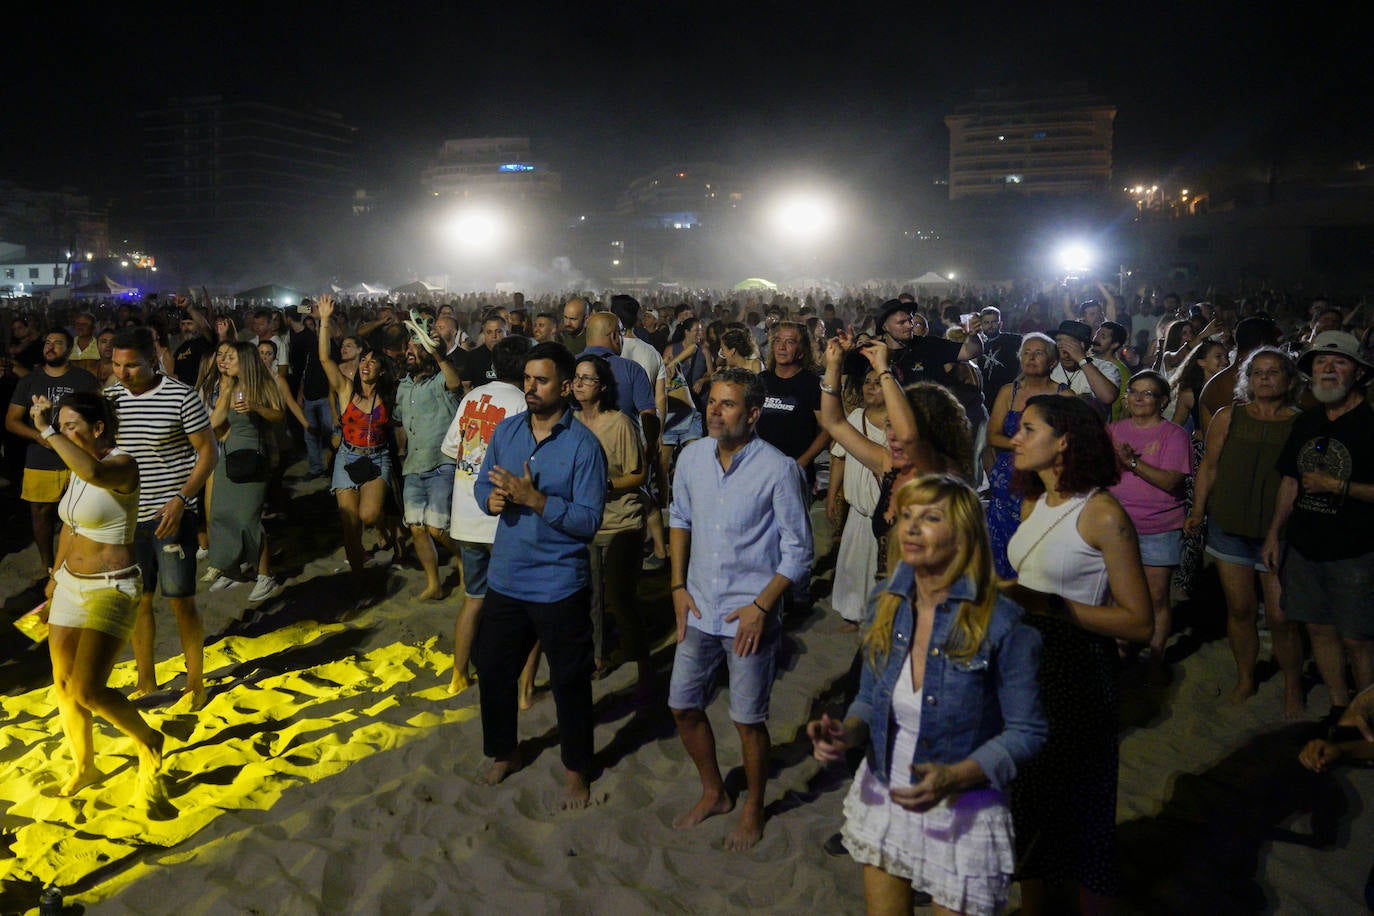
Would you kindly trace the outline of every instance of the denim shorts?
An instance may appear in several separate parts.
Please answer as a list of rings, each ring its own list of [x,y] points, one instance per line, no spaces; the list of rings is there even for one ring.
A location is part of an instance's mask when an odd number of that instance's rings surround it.
[[[1207,524],[1205,553],[1218,560],[1237,565],[1250,567],[1261,572],[1268,571],[1261,556],[1263,543],[1263,539],[1227,533],[1209,519]]]
[[[716,673],[724,660],[728,668],[730,717],[734,722],[745,725],[763,724],[768,719],[771,688],[775,673],[776,653],[781,631],[779,625],[766,626],[755,654],[743,657],[734,654],[734,636],[712,636],[688,624],[683,641],[677,644],[670,684],[668,705],[673,710],[704,709],[710,700]]]
[[[166,538],[159,538],[154,534],[159,524],[158,518],[137,524],[134,543],[135,555],[142,572],[143,593],[151,596],[158,587],[165,598],[193,598],[196,592],[196,563],[198,514],[188,510],[183,513],[178,531]]]
[[[347,466],[363,457],[368,457],[377,464],[380,470],[380,477],[384,485],[390,480],[392,467],[390,452],[387,448],[365,449],[357,449],[344,442],[337,453],[331,483],[331,492],[340,490],[359,489],[360,485],[353,481],[346,471]]]
[[[447,532],[449,527],[456,463],[446,462],[429,471],[404,475],[403,484],[403,511],[404,523],[409,526],[425,526]]]
[[[1166,567],[1174,567],[1180,564],[1181,556],[1182,534],[1181,528],[1175,530],[1152,534],[1139,534],[1138,539],[1141,558],[1143,566]]]
[[[464,593],[469,598],[480,598],[485,596],[487,591],[487,572],[490,560],[492,544],[469,542],[460,542],[460,554]]]
[[[694,408],[683,407],[676,409],[670,406],[664,428],[661,434],[661,444],[673,446],[687,443],[703,437],[702,415]]]
[[[1281,569],[1284,613],[1290,622],[1334,626],[1342,638],[1354,640],[1374,640],[1374,605],[1370,599],[1374,592],[1374,553],[1338,560],[1316,561],[1307,558],[1291,547],[1285,553]]]

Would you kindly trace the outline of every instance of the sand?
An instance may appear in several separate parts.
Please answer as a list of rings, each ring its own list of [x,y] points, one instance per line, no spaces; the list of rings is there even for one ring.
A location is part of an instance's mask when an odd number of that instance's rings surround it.
[[[596,682],[598,774],[587,811],[556,812],[561,777],[553,705],[545,690],[519,725],[529,765],[496,788],[477,784],[482,758],[477,688],[449,697],[453,618],[461,592],[440,603],[411,601],[424,585],[419,570],[387,565],[373,572],[384,591],[376,603],[359,608],[336,548],[332,501],[316,482],[301,486],[285,520],[271,524],[285,588],[257,606],[247,604],[248,585],[197,597],[206,623],[208,705],[196,715],[174,707],[183,670],[171,616],[159,601],[158,675],[166,690],[139,703],[152,724],[168,734],[164,802],[149,805],[136,789],[134,746],[97,718],[97,764],[110,775],[70,800],[52,794],[69,762],[55,716],[43,646],[30,650],[7,623],[0,644],[0,913],[35,907],[40,886],[56,881],[73,901],[101,914],[584,913],[862,912],[859,866],[820,847],[838,826],[847,776],[817,767],[801,730],[819,708],[830,705],[856,645],[821,601],[812,614],[789,621],[769,725],[774,747],[765,837],[747,854],[721,850],[732,815],[678,832],[670,824],[697,796],[698,782],[661,697],[636,707],[632,665]],[[1282,725],[1276,679],[1241,708],[1220,705],[1232,677],[1226,644],[1183,637],[1167,687],[1129,683],[1125,692],[1119,818],[1128,912],[1360,912],[1362,887],[1374,857],[1374,770],[1344,769],[1320,778],[1301,771],[1294,758],[1312,725]],[[32,606],[37,560],[32,548],[0,559],[7,621]],[[720,695],[709,711],[729,786],[742,792],[739,744]],[[640,593],[660,627],[660,667],[671,664],[664,574],[647,575]],[[1219,607],[1193,607],[1193,622],[1218,622]],[[130,660],[115,669],[117,687],[134,683]],[[1313,720],[1327,710],[1319,687],[1309,699]],[[820,551],[828,545],[823,513],[815,512]]]

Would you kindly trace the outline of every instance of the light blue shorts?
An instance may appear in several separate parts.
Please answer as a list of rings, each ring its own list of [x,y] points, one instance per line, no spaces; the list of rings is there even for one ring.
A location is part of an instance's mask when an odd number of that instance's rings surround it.
[[[1262,572],[1268,571],[1261,556],[1263,543],[1263,539],[1249,537],[1228,533],[1209,520],[1207,525],[1205,553],[1218,560],[1241,566],[1246,566]]]
[[[1181,556],[1182,534],[1181,528],[1175,530],[1152,534],[1139,534],[1138,539],[1143,566],[1164,567],[1174,567],[1180,564]]]
[[[711,698],[716,674],[723,660],[728,667],[730,716],[734,722],[745,725],[763,724],[768,718],[771,687],[774,678],[777,648],[782,628],[775,623],[765,627],[760,644],[752,655],[741,657],[733,653],[734,637],[711,636],[688,624],[685,638],[677,645],[670,683],[668,705],[673,710],[704,709]]]
[[[456,463],[446,462],[429,471],[404,475],[403,484],[403,515],[405,524],[409,526],[425,526],[447,532],[449,525]]]

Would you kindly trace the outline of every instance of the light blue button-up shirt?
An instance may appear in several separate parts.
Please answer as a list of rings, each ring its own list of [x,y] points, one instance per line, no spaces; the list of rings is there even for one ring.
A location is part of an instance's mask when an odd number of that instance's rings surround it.
[[[796,583],[808,575],[813,555],[813,535],[804,497],[805,481],[797,463],[755,435],[733,456],[728,472],[721,467],[715,438],[700,439],[686,446],[680,454],[673,486],[670,527],[691,531],[691,541],[686,586],[702,617],[688,616],[688,624],[714,636],[735,636],[738,621],[724,622],[730,613],[753,602],[777,573]]]

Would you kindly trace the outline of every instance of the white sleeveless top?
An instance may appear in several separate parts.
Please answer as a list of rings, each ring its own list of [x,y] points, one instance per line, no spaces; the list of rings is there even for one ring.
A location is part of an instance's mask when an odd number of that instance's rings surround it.
[[[1049,507],[1043,495],[1036,503],[1030,515],[1023,520],[1007,546],[1008,559],[1017,572],[1018,583],[1032,589],[1090,605],[1102,605],[1108,592],[1108,576],[1102,553],[1085,542],[1078,531],[1079,516],[1094,491],[1086,495],[1074,497],[1057,506]]]
[[[58,509],[60,519],[76,533],[98,543],[120,545],[133,544],[138,519],[139,489],[123,494],[90,484],[73,475],[64,493]],[[107,455],[124,455],[129,453],[115,447]]]

